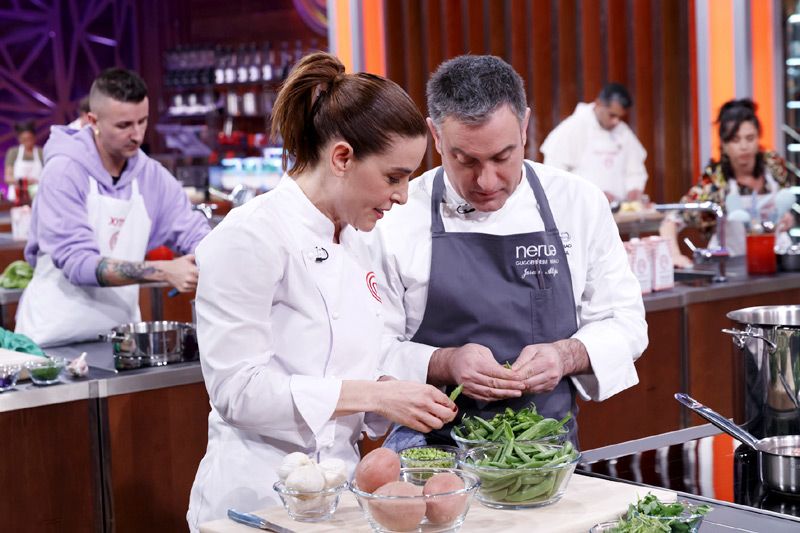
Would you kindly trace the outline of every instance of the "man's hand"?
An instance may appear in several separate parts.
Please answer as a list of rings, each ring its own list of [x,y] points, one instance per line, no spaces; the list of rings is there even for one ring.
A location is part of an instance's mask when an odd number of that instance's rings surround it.
[[[525,346],[511,369],[517,374],[524,384],[526,393],[535,394],[552,391],[565,376],[589,371],[591,367],[587,351],[582,343],[576,339],[568,339],[549,344],[538,344]]]
[[[626,196],[626,201],[638,201],[642,198],[643,192],[643,191],[638,189],[629,190]]]
[[[165,281],[174,287],[180,292],[190,292],[196,289],[199,272],[195,262],[195,255],[189,254],[177,258],[173,260],[161,261],[152,261],[153,265],[164,274],[163,282]]]
[[[609,192],[605,191],[603,191],[609,203],[618,200],[617,196]]]
[[[441,348],[435,351],[429,364],[429,381],[436,385],[464,384],[463,394],[475,399],[485,401],[493,401],[521,396],[524,385],[513,371],[497,363],[492,353],[487,347],[477,344],[467,344],[457,348]]]

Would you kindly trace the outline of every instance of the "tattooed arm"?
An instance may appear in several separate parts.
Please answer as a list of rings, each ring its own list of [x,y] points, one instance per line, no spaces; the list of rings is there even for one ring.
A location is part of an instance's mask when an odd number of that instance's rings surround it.
[[[137,262],[125,261],[109,258],[102,258],[96,270],[97,279],[100,286],[118,286],[142,283],[163,281],[168,283],[182,292],[190,292],[196,288],[198,272],[193,255],[185,255],[171,261],[147,261]]]

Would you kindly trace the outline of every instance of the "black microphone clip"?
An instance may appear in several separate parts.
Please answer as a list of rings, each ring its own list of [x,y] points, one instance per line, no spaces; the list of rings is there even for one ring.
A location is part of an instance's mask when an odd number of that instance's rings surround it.
[[[462,214],[467,214],[475,211],[475,208],[470,205],[471,204],[466,203],[464,204],[459,204],[456,209],[457,213]]]
[[[329,255],[326,249],[321,247],[315,247],[316,253],[315,262],[320,263],[328,259]]]

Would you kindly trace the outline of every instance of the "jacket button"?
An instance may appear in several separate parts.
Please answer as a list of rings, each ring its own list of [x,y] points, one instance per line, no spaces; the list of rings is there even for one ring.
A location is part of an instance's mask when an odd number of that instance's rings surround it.
[[[338,320],[340,318],[340,314],[338,312],[334,311],[331,315],[334,320]]]

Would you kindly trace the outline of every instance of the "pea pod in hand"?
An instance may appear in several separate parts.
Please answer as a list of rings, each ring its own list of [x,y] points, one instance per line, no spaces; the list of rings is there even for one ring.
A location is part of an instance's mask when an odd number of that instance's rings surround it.
[[[463,390],[464,386],[463,384],[460,384],[450,393],[449,398],[452,401],[456,401],[456,400]]]

